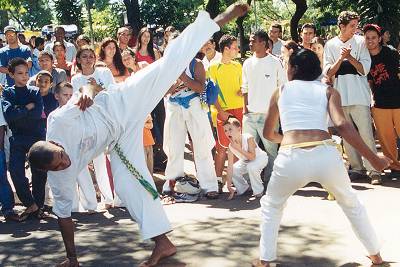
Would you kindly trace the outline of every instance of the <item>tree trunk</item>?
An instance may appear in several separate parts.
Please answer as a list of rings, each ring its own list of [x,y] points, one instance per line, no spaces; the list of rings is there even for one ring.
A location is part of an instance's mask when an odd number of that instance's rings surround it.
[[[308,7],[306,1],[307,0],[292,0],[293,4],[294,2],[296,6],[296,10],[290,22],[290,27],[291,37],[293,41],[299,42],[298,29],[298,25],[300,20],[305,13]]]
[[[244,30],[243,23],[244,20],[247,15],[246,15],[236,19],[236,23],[238,28],[239,36],[239,42],[241,58],[244,58],[245,56],[246,49],[245,48],[245,34]],[[247,4],[250,5],[252,0],[247,0]]]
[[[206,6],[206,10],[210,15],[210,16],[213,20],[220,12],[220,1],[218,0],[209,0]]]
[[[140,10],[139,1],[137,0],[123,0],[124,4],[126,8],[127,14],[128,23],[132,26],[134,36],[137,36],[142,26],[142,22],[140,16]]]

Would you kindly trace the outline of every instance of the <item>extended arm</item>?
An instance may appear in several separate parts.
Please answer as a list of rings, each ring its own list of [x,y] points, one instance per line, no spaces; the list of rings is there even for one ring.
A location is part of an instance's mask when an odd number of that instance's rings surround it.
[[[270,103],[265,122],[263,132],[264,137],[269,140],[275,143],[281,143],[283,136],[277,132],[276,133],[275,128],[274,126],[278,124],[279,120],[278,98],[279,93],[279,89],[275,91],[275,92],[271,98]]]

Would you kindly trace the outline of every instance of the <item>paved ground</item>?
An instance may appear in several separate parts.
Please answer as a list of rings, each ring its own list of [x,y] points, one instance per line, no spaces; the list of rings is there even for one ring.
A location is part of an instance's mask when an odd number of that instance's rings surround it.
[[[221,199],[213,201],[203,200],[190,204],[177,204],[164,207],[175,229],[170,236],[177,245],[179,252],[172,258],[159,265],[166,267],[241,267],[250,266],[251,260],[257,257],[258,251],[260,203],[248,196],[238,197],[231,201],[225,201],[225,194]],[[362,246],[352,232],[349,224],[340,209],[335,202],[325,200],[326,193],[316,185],[312,185],[298,191],[289,201],[283,218],[279,241],[279,266],[310,266],[321,267],[340,266],[345,267],[370,266]],[[75,214],[77,250],[80,256],[81,267],[135,266],[149,255],[153,244],[140,240],[137,226],[124,209],[115,209],[108,212],[101,212],[95,215]],[[64,257],[62,240],[57,228],[56,220],[52,218],[47,220],[26,222],[18,224],[0,221],[0,266],[52,266]],[[366,206],[382,241],[382,256],[390,263],[385,266],[400,266],[400,216],[399,211],[400,195],[400,180],[386,180],[385,186],[370,186],[366,180],[353,184]]]

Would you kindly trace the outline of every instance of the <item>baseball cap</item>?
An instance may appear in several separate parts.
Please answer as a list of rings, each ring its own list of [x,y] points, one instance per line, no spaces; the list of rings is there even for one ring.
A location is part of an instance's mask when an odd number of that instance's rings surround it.
[[[8,32],[6,31],[11,31],[16,32],[16,28],[13,26],[9,26],[11,25],[7,26],[4,28],[4,33]]]
[[[376,31],[379,36],[383,35],[382,34],[382,28],[379,26],[375,24],[368,24],[363,27],[363,32],[365,33],[370,30]]]

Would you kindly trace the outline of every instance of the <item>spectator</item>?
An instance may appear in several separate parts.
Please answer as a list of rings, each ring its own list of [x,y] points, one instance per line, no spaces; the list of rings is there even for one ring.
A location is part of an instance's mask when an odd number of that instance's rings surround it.
[[[314,24],[310,23],[307,23],[303,25],[301,29],[301,41],[302,39],[300,46],[307,49],[311,49],[311,44],[313,39],[316,35],[316,28]]]
[[[126,27],[120,27],[118,30],[117,34],[118,42],[118,46],[121,52],[124,50],[129,48],[129,46],[128,46],[131,35],[130,30]]]
[[[65,71],[61,69],[57,68],[54,67],[54,61],[53,54],[50,53],[46,51],[40,51],[38,59],[40,68],[49,72],[50,72],[53,78],[52,88],[51,91],[54,92],[55,86],[59,83],[65,81],[67,81],[67,76]],[[34,76],[29,79],[28,84],[28,85],[35,86],[36,84],[36,76]]]
[[[282,33],[282,26],[279,24],[272,24],[269,29],[269,38],[273,41],[272,54],[279,56],[281,55],[281,47],[282,47],[284,42],[280,39],[280,37]]]
[[[153,124],[152,119],[150,114],[149,114],[146,119],[143,131],[143,141],[145,157],[147,166],[150,173],[153,177],[153,146],[155,143],[151,133],[151,129],[153,128]]]
[[[10,149],[9,170],[17,194],[22,203],[27,208],[21,215],[21,220],[25,220],[30,217],[34,216],[40,219],[44,217],[42,209],[44,204],[45,190],[45,186],[47,173],[33,167],[31,168],[32,178],[32,193],[30,190],[29,181],[25,174],[25,165],[26,155],[32,145],[36,142],[41,140],[45,140],[45,129],[42,123],[43,101],[39,91],[34,87],[26,85],[29,79],[28,70],[28,64],[23,58],[15,58],[10,61],[9,68],[9,72],[11,76],[15,81],[15,85],[5,89],[3,93],[3,106],[4,116],[12,132],[10,139]]]
[[[55,60],[54,65],[56,68],[63,69],[65,72],[67,76],[67,80],[70,81],[71,77],[72,62],[67,61],[66,58],[66,49],[65,45],[61,42],[55,42],[53,46],[53,55],[55,56]]]
[[[395,50],[395,48],[390,44],[389,44],[391,37],[390,31],[387,29],[382,29],[382,44],[383,46],[387,46],[391,49]]]
[[[11,60],[18,57],[22,58],[26,60],[28,65],[28,69],[32,67],[31,51],[29,47],[25,45],[19,43],[18,40],[16,30],[14,26],[5,26],[4,31],[8,45],[0,49],[0,72],[6,74],[6,81],[5,86],[14,86],[14,80],[10,76],[8,70],[8,65]]]
[[[257,144],[261,140],[268,155],[268,167],[265,176],[270,177],[272,171],[273,163],[277,155],[277,151],[278,145],[264,138],[263,133],[264,127],[270,127],[278,129],[279,125],[264,125],[267,112],[271,97],[275,91],[283,85],[286,81],[286,75],[281,61],[276,57],[268,53],[269,47],[269,39],[268,34],[261,29],[250,36],[250,48],[254,55],[243,62],[242,84],[241,86],[244,99],[243,114],[243,132],[252,136]],[[257,191],[255,194],[261,193]]]
[[[44,115],[45,119],[49,116],[50,113],[58,107],[58,105],[57,101],[54,96],[54,95],[50,90],[52,86],[53,80],[53,78],[50,72],[43,70],[36,75],[36,86],[38,87],[43,100],[43,109],[45,116]]]
[[[331,79],[335,76],[334,87],[340,92],[343,110],[347,120],[355,124],[362,138],[372,151],[376,153],[375,141],[372,129],[372,121],[370,109],[371,103],[371,95],[367,79],[371,64],[371,58],[365,44],[364,38],[355,34],[359,20],[358,14],[350,11],[342,11],[338,18],[338,25],[340,29],[340,34],[327,42],[325,46],[324,55],[324,73]],[[380,172],[374,169],[368,161],[364,159],[364,164],[359,153],[345,140],[344,145],[351,167],[350,178],[354,180],[362,177],[366,169],[370,178],[372,184],[381,184]]]
[[[38,38],[35,38],[35,48],[33,49],[32,58],[32,67],[30,70],[30,75],[31,77],[38,73],[41,69],[40,67],[38,57],[39,59],[39,53],[44,50],[44,39],[40,37],[36,37]]]
[[[131,73],[135,73],[141,69],[149,65],[147,62],[143,61],[141,62],[137,62],[135,58],[135,53],[130,49],[126,49],[128,50],[124,50],[121,55],[122,57],[122,61],[124,65],[128,70]]]
[[[321,64],[321,68],[323,68],[323,57],[325,42],[323,38],[319,37],[314,37],[312,41],[311,42],[311,50],[315,52],[317,55],[319,59]]]
[[[220,52],[216,51],[216,46],[215,42],[213,38],[210,38],[204,46],[202,47],[201,52],[205,55],[202,61],[203,64],[206,71],[207,71],[210,65],[214,63],[218,63],[221,61],[222,55]]]
[[[283,61],[285,69],[286,70],[287,70],[288,64],[289,59],[291,55],[299,50],[300,50],[300,46],[294,41],[293,40],[289,40],[285,42],[281,49],[281,57]]]
[[[26,45],[26,46],[30,47],[30,46],[29,42],[26,41],[26,38],[24,34],[22,33],[18,33],[17,36],[19,41],[22,45]]]
[[[397,140],[400,136],[400,81],[399,77],[400,57],[398,52],[381,43],[384,35],[381,34],[381,30],[379,26],[374,24],[367,24],[363,30],[367,47],[371,56],[372,63],[370,72],[368,76],[369,83],[372,91],[374,103],[372,109],[372,113],[382,150],[385,156],[391,159],[392,163],[390,164],[391,174],[392,177],[399,177],[400,173],[400,163],[398,159]]]
[[[69,62],[73,62],[77,52],[75,47],[74,44],[71,43],[66,41],[65,38],[65,29],[61,26],[57,26],[55,29],[55,41],[53,42],[51,42],[45,46],[45,51],[47,51],[51,53],[53,53],[53,47],[55,42],[60,42],[64,44],[66,52],[66,60]]]
[[[216,145],[215,168],[218,181],[222,184],[222,174],[226,157],[226,150],[229,144],[229,140],[224,133],[223,125],[228,118],[232,116],[237,118],[241,123],[243,115],[243,97],[241,92],[242,78],[242,67],[240,63],[233,61],[237,56],[239,50],[238,47],[237,39],[230,35],[225,35],[221,37],[219,44],[222,54],[222,58],[220,63],[215,63],[210,66],[208,72],[209,77],[213,80],[220,89],[220,93],[217,101],[215,104],[217,111],[217,129],[218,141]]]
[[[32,51],[36,48],[35,41],[37,37],[34,35],[32,35],[29,39],[29,45]]]
[[[159,59],[160,55],[157,49],[154,48],[152,40],[153,40],[152,35],[150,31],[146,26],[139,31],[138,38],[136,49],[136,59],[138,62],[143,61],[145,61],[150,64]]]
[[[76,45],[79,50],[82,46],[86,45],[90,45],[91,43],[91,42],[90,38],[82,34],[78,36],[76,40]]]
[[[114,39],[110,38],[105,38],[101,44],[99,56],[98,60],[104,62],[111,71],[112,75],[113,75],[116,82],[123,82],[126,78],[130,76],[129,72],[123,63],[121,53],[117,43]]]

